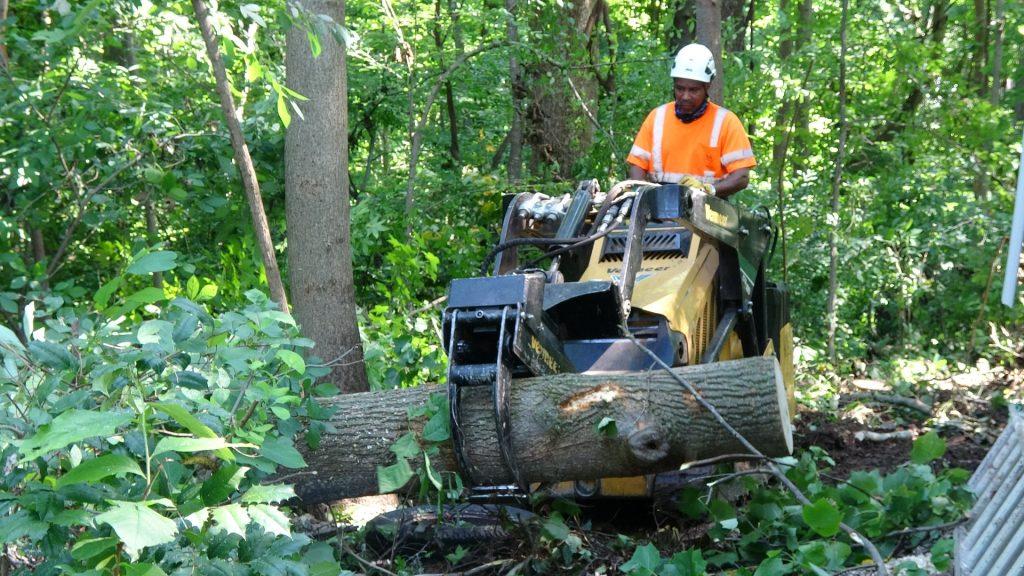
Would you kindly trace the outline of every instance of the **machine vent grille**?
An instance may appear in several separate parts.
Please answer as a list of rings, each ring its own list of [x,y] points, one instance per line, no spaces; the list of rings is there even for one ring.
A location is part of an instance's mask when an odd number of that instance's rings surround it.
[[[713,296],[709,295],[706,299],[705,303],[696,322],[696,326],[692,335],[693,339],[692,346],[691,363],[702,357],[711,337],[712,325],[716,317],[715,300]]]
[[[653,259],[666,259],[686,257],[689,250],[691,236],[688,230],[677,229],[668,231],[656,231],[646,232],[643,237],[643,256],[644,260]],[[616,261],[622,261],[626,250],[627,235],[623,233],[619,235],[613,234],[608,237],[604,243],[601,259],[602,262]]]

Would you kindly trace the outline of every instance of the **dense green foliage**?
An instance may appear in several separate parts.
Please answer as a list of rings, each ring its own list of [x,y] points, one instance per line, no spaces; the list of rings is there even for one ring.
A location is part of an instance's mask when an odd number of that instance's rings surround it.
[[[0,456],[0,542],[19,542],[44,574],[338,574],[336,550],[291,534],[279,504],[289,489],[259,484],[272,474],[303,466],[292,442],[316,443],[324,415],[313,398],[333,391],[315,379],[323,372],[289,317],[276,312],[258,291],[266,285],[245,201],[189,2],[19,0],[0,24],[9,64],[0,71],[0,392]],[[724,22],[726,103],[748,126],[760,165],[739,203],[766,205],[785,220],[786,248],[776,254],[772,272],[790,282],[805,380],[823,372],[825,294],[828,282],[827,233],[840,231],[839,346],[842,363],[902,355],[957,360],[1017,357],[1021,312],[994,306],[989,294],[1001,276],[1001,239],[1007,234],[1024,102],[1024,5],[1005,2],[1000,85],[1013,78],[1012,88],[991,94],[997,56],[995,14],[983,19],[990,35],[982,37],[966,0],[879,2],[853,2],[848,68],[851,130],[839,214],[830,214],[828,197],[836,150],[839,2],[816,2],[813,20],[802,22],[794,1],[758,3],[748,30],[738,14]],[[514,13],[520,41],[506,42],[509,15],[502,2],[388,2],[348,1],[344,36],[348,43],[353,258],[368,374],[376,388],[411,386],[444,378],[437,300],[451,279],[473,274],[501,224],[501,193],[530,189],[569,193],[576,179],[597,177],[605,188],[625,174],[623,158],[645,113],[670,97],[666,75],[676,1],[614,1],[586,43],[569,17],[573,3],[526,3]],[[962,473],[912,465],[884,478],[865,471],[841,486],[821,481],[824,456],[806,454],[789,471],[820,505],[803,510],[781,493],[762,490],[740,511],[694,500],[687,510],[714,518],[722,539],[739,529],[742,541],[715,553],[685,552],[666,558],[642,544],[622,572],[695,574],[704,563],[782,569],[836,568],[860,560],[861,551],[830,528],[839,515],[876,538],[900,527],[952,519],[963,510]],[[301,116],[302,97],[284,89],[284,30],[298,13],[281,0],[259,4],[220,1],[214,17],[280,254],[285,243],[283,153],[286,124]],[[587,552],[556,516],[541,530],[552,555],[536,569],[571,565]],[[513,120],[512,92],[527,100],[523,180],[509,183],[506,138]],[[569,107],[561,139],[571,154],[549,149],[542,137],[544,95]],[[413,186],[414,212],[404,211],[413,130],[422,121],[423,146]],[[450,75],[459,147],[454,155],[442,72],[457,62]],[[793,128],[781,184],[771,168],[773,147]],[[510,55],[528,72],[525,87],[509,78]]]

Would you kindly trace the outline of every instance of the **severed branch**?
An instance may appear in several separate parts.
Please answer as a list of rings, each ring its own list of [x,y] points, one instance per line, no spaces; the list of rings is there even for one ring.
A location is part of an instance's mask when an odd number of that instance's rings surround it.
[[[921,412],[930,415],[932,411],[932,406],[918,399],[897,395],[872,392],[865,392],[842,395],[840,400],[845,403],[864,400],[902,406],[910,408]]]
[[[867,441],[884,442],[894,440],[914,439],[914,432],[907,430],[888,432],[876,432],[868,430],[862,430],[854,434],[855,439],[859,441]]]
[[[769,459],[723,418],[720,412],[697,392],[693,385],[674,372],[663,360],[635,338],[630,332],[627,327],[623,327],[623,332],[628,339],[648,356],[688,392],[697,402],[701,406],[708,411],[721,426],[753,455],[764,459],[769,472],[792,493],[801,504],[806,505],[812,504],[805,494],[782,472],[776,463]],[[868,553],[876,565],[878,576],[890,576],[884,560],[876,546],[866,537],[845,523],[840,521],[839,527],[856,543],[862,546]]]

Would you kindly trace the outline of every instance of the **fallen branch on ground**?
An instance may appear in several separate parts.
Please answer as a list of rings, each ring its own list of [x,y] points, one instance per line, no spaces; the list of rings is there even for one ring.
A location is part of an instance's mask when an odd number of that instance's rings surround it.
[[[932,406],[918,399],[892,394],[885,394],[874,392],[865,392],[842,395],[840,399],[841,403],[848,403],[856,401],[865,400],[902,406],[916,410],[926,414],[931,414],[932,410]]]
[[[883,442],[893,440],[902,440],[904,439],[913,440],[915,435],[913,431],[905,430],[890,432],[877,432],[866,430],[862,430],[854,434],[855,439],[859,441],[867,441]]]

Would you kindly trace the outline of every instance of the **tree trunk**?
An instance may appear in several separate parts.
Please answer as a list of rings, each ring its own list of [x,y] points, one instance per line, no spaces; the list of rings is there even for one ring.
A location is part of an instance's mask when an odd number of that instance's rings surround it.
[[[696,0],[697,28],[697,41],[710,49],[714,56],[717,74],[709,89],[709,96],[712,101],[718,104],[723,104],[724,95],[721,38],[721,5],[720,0]]]
[[[987,87],[985,69],[987,63],[988,49],[988,11],[987,0],[974,0],[973,53],[971,61],[971,80],[977,93],[982,97],[987,96]]]
[[[840,127],[837,153],[832,182],[830,217],[827,219],[829,226],[829,285],[827,301],[827,312],[828,330],[827,341],[829,358],[834,366],[837,362],[837,357],[835,339],[837,327],[837,304],[838,236],[840,217],[840,189],[845,157],[845,150],[848,127],[846,115],[846,63],[847,41],[848,0],[843,0],[840,30],[839,87],[839,123]]]
[[[675,0],[672,12],[672,23],[666,35],[666,46],[670,55],[674,56],[682,47],[695,41],[696,31],[694,0]]]
[[[191,0],[201,30],[206,49],[216,79],[216,88],[230,136],[236,165],[240,173],[250,208],[253,225],[272,298],[284,312],[288,312],[288,303],[274,249],[255,171],[236,111],[226,73],[225,67],[220,55],[218,43],[211,25],[207,8],[203,0]]]
[[[509,60],[510,82],[510,88],[512,104],[512,112],[511,125],[508,137],[509,147],[508,170],[508,179],[510,183],[516,184],[521,179],[522,155],[522,100],[521,95],[524,91],[515,45],[518,41],[518,27],[516,22],[517,0],[505,0],[505,6],[509,14],[507,29],[507,39],[511,46]]]
[[[6,35],[4,30],[4,26],[0,25],[0,67],[7,69],[8,67],[9,57],[6,44]],[[0,0],[0,21],[7,20],[9,0]]]
[[[1005,4],[1004,0],[996,0],[995,17],[993,29],[994,33],[992,62],[991,71],[991,82],[989,100],[993,106],[998,106],[1001,100],[1003,79],[1002,74],[1005,21]]]
[[[458,136],[458,125],[456,108],[454,98],[452,81],[448,79],[444,84],[449,133],[449,146],[450,166],[457,166],[461,164]],[[435,16],[432,31],[438,53],[438,61],[442,74],[446,68],[444,54],[444,38],[441,28],[441,0],[435,0]],[[448,2],[449,12],[452,8],[452,3]],[[453,26],[457,23],[457,17],[453,21]]]
[[[555,27],[553,37],[557,39],[559,52],[551,55],[550,61],[535,61],[527,68],[531,101],[526,116],[528,123],[526,134],[531,149],[530,166],[532,173],[541,174],[542,167],[557,166],[556,177],[567,180],[572,176],[574,164],[589,150],[593,137],[593,126],[587,119],[585,109],[596,115],[597,105],[597,78],[591,71],[567,70],[564,65],[593,60],[596,43],[591,43],[590,38],[596,23],[593,16],[600,6],[599,0],[573,0],[560,9],[553,6],[540,8],[534,13],[533,20],[537,30],[544,31],[552,28],[547,10],[559,12],[557,18],[572,25]]]
[[[724,454],[745,452],[737,440],[726,432],[669,374],[657,370],[641,373],[567,374],[514,381],[511,387],[510,415],[513,456],[526,483],[631,476],[677,469],[683,463]],[[295,480],[297,494],[306,502],[320,502],[377,493],[376,467],[391,464],[395,458],[388,448],[403,434],[422,431],[423,419],[409,423],[407,411],[423,406],[431,393],[444,393],[443,388],[427,387],[334,397],[328,401],[336,414],[331,421],[334,431],[323,434],[319,448],[304,451],[310,471]],[[788,407],[779,365],[773,356],[678,368],[675,372],[695,385],[703,397],[717,408],[731,425],[768,455],[779,456],[790,453],[792,441]],[[473,479],[484,485],[508,484],[512,481],[498,450],[490,388],[464,389],[459,422],[464,435],[466,459],[473,469]],[[443,442],[430,463],[441,472],[457,470],[450,442]],[[617,423],[612,436],[596,429],[605,417]]]
[[[320,33],[322,53],[313,59],[306,31],[293,25],[286,36],[286,74],[288,87],[310,99],[299,104],[304,114],[294,116],[285,137],[285,174],[289,272],[295,303],[295,315],[305,335],[316,342],[314,352],[331,365],[331,377],[344,393],[368,390],[357,321],[351,257],[351,239],[349,225],[349,200],[345,47],[334,41],[329,34]],[[340,25],[344,22],[344,0],[303,0],[302,5],[313,14],[327,16]]]

